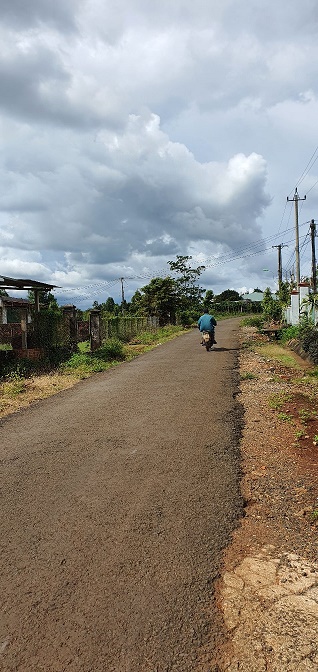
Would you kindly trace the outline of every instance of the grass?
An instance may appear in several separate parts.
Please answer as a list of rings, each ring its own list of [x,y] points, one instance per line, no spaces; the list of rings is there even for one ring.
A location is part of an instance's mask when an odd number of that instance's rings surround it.
[[[306,435],[304,430],[302,428],[301,430],[297,430],[295,433],[295,436],[296,440],[300,440],[300,439],[304,438],[305,434]]]
[[[274,410],[277,410],[281,409],[284,404],[291,401],[292,397],[292,395],[284,392],[279,392],[281,393],[276,393],[270,396],[269,400],[269,404],[270,408]]]
[[[306,425],[309,420],[313,419],[313,413],[303,408],[301,409],[299,409],[298,413],[300,420],[302,424]]]
[[[254,351],[266,358],[271,359],[277,361],[281,364],[287,368],[292,368],[298,370],[302,370],[308,365],[304,362],[302,366],[302,364],[294,353],[281,345],[277,343],[264,343],[264,344],[255,346]]]
[[[279,412],[277,417],[278,417],[279,420],[286,422],[291,422],[292,420],[292,416],[284,412]]]
[[[258,379],[258,375],[255,374],[250,372],[242,372],[240,375],[240,379],[243,380],[249,380]]]

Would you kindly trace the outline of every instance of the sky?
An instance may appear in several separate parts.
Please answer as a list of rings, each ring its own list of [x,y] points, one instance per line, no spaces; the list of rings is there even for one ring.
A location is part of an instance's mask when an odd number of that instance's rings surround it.
[[[85,0],[2,0],[0,10],[0,275],[37,280],[58,286],[54,293],[60,304],[73,303],[82,309],[111,296],[120,301],[122,281],[127,300],[154,276],[169,274],[168,261],[179,255],[191,255],[193,266],[206,265],[200,284],[218,294],[229,287],[242,292],[268,286],[277,290],[277,245],[282,243],[283,276],[289,278],[295,263],[294,204],[291,200],[297,185],[299,196],[299,221],[301,276],[310,275],[311,257],[309,221],[318,217],[318,47],[317,43],[318,7],[316,0],[291,1],[227,0]]]

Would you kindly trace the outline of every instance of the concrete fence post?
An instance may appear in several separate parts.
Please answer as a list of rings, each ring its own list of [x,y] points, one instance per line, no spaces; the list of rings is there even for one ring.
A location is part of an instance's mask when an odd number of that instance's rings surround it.
[[[100,314],[100,310],[96,309],[90,310],[89,321],[90,345],[91,351],[95,351],[97,349],[101,346],[101,333]]]
[[[291,316],[290,314],[291,319],[291,323],[293,326],[299,324],[299,292],[297,291],[292,291],[291,294]]]
[[[21,312],[21,336],[22,336],[21,340],[21,344],[22,350],[27,350],[27,310],[22,309]]]
[[[67,340],[71,343],[77,343],[77,329],[76,310],[76,306],[72,305],[67,305],[62,307],[64,324],[66,328],[66,334]]]

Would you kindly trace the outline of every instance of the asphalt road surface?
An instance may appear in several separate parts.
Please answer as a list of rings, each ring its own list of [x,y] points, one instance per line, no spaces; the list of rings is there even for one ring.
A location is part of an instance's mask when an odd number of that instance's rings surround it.
[[[213,669],[215,636],[220,626],[213,595],[214,581],[219,571],[221,554],[241,513],[239,443],[241,408],[235,397],[237,389],[237,319],[221,322],[217,329],[218,346],[209,354],[199,344],[199,333],[196,329],[130,362],[98,375],[3,421],[0,428],[1,503],[0,536],[1,559],[0,586],[1,617],[0,628],[0,670],[10,672],[183,672]]]

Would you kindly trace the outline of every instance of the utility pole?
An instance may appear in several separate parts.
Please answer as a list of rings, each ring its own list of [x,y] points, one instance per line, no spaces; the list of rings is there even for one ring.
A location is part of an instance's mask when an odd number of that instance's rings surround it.
[[[312,254],[312,282],[313,292],[316,293],[317,289],[317,273],[316,262],[315,243],[316,231],[316,227],[314,219],[312,219],[310,223],[311,238]]]
[[[295,244],[296,266],[296,281],[298,286],[300,282],[300,268],[299,245],[299,235],[298,212],[298,200],[306,200],[306,194],[303,199],[299,197],[298,192],[296,186],[294,196],[291,200],[288,196],[286,201],[293,201],[295,206]]]
[[[282,256],[281,251],[283,247],[287,246],[288,245],[281,243],[283,244],[273,245],[272,248],[277,248],[278,250],[278,281],[279,291],[281,290],[282,280]]]
[[[124,304],[125,300],[124,293],[124,278],[122,277],[120,278],[121,286],[122,304],[122,314],[124,314]]]

